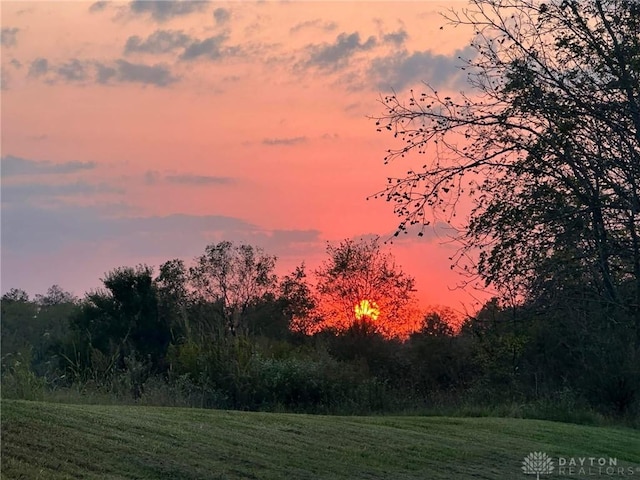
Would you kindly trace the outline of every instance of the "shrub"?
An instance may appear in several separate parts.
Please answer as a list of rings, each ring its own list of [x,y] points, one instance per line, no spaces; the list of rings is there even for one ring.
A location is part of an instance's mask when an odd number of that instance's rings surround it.
[[[29,352],[18,352],[15,354],[8,354],[2,358],[2,378],[1,382],[2,390],[2,397],[7,398],[29,400],[42,400],[44,396],[44,392],[46,383],[45,379],[36,375],[32,370],[30,366],[31,353]]]

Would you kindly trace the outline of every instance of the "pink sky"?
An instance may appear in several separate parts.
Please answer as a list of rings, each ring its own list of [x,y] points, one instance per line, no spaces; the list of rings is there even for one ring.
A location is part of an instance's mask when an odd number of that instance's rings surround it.
[[[465,3],[407,2],[347,2],[177,3],[144,1],[140,2],[2,2],[2,292],[15,286],[39,294],[55,282],[78,295],[98,286],[104,273],[118,266],[145,263],[156,266],[171,258],[193,259],[210,243],[225,240],[252,243],[279,257],[279,273],[286,273],[304,260],[311,271],[323,260],[326,243],[376,234],[388,240],[399,222],[387,201],[365,199],[384,187],[387,176],[405,172],[414,162],[384,166],[382,157],[394,138],[376,132],[374,122],[366,117],[383,112],[379,97],[395,89],[399,95],[424,81],[454,93],[465,88],[457,56],[466,54],[471,32],[446,26],[439,12]],[[448,305],[458,310],[475,308],[470,292],[452,291],[462,278],[450,270],[449,258],[455,250],[442,227],[421,237],[408,236],[388,247],[405,270],[416,278],[420,303]]]

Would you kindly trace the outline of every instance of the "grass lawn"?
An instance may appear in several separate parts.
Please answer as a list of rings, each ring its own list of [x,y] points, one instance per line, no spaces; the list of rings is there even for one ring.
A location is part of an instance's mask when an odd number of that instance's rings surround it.
[[[535,479],[537,475],[525,475],[521,468],[523,458],[533,451],[546,452],[558,465],[558,457],[616,457],[619,468],[625,468],[625,478],[640,478],[640,430],[587,426],[521,419],[386,416],[358,417],[339,417],[151,407],[74,405],[3,400],[1,404],[2,446],[2,479],[353,479]],[[595,475],[597,467],[584,475],[560,475],[557,467],[551,475],[541,475],[540,479],[563,478],[623,478],[619,475]]]

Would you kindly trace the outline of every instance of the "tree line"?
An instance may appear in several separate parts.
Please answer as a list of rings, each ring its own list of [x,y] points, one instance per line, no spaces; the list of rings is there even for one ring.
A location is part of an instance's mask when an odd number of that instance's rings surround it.
[[[328,260],[314,272],[315,282],[310,281],[303,265],[281,278],[274,274],[277,259],[252,246],[222,242],[208,246],[189,268],[177,258],[163,263],[157,271],[146,265],[113,269],[102,278],[103,286],[78,299],[56,286],[30,300],[25,292],[13,288],[2,297],[2,369],[3,395],[13,397],[130,402],[151,404],[322,413],[358,413],[412,411],[481,407],[493,409],[518,405],[516,414],[571,420],[583,413],[631,418],[638,413],[638,366],[628,354],[628,336],[602,331],[607,310],[597,311],[585,296],[569,310],[545,311],[538,304],[508,305],[494,298],[457,326],[446,309],[424,313],[409,332],[404,317],[394,319],[400,328],[392,335],[393,318],[378,323],[377,315],[356,315],[357,300],[369,295],[372,304],[389,305],[394,301],[378,299],[371,288],[386,277],[394,288],[402,285],[393,314],[403,310],[413,282],[373,240],[347,241],[328,247]],[[341,300],[351,292],[354,300],[320,308],[338,293]],[[390,285],[380,289],[388,296]]]

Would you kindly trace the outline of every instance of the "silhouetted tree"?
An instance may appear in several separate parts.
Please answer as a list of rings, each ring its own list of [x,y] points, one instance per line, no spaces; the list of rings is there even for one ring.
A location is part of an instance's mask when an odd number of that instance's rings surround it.
[[[269,294],[274,295],[277,285],[277,277],[274,273],[276,257],[265,254],[262,249],[247,245],[234,245],[230,242],[225,241],[207,246],[203,255],[196,258],[196,264],[190,268],[190,279],[198,298],[219,306],[219,312],[230,332],[235,334],[238,329],[246,327],[243,318],[251,306]]]
[[[280,282],[280,295],[283,305],[283,312],[288,318],[290,327],[293,331],[302,333],[315,331],[317,326],[321,320],[318,316],[317,307],[317,300],[314,296],[312,288],[307,281],[307,276],[304,263],[299,266],[290,274],[284,276]]]
[[[420,333],[424,335],[437,336],[453,336],[454,331],[452,326],[436,312],[431,312],[425,316]]]
[[[158,310],[161,322],[166,325],[169,325],[172,339],[175,342],[191,338],[193,334],[190,320],[189,309],[190,300],[188,286],[188,272],[182,260],[178,259],[174,259],[166,262],[160,266],[159,272],[155,282],[158,298]]]
[[[475,270],[488,283],[520,299],[530,299],[544,291],[556,291],[561,284],[583,285],[610,310],[606,320],[633,329],[637,350],[640,346],[640,3],[627,0],[565,0],[544,3],[532,0],[472,0],[470,8],[448,15],[452,24],[472,26],[475,55],[465,62],[471,89],[469,93],[444,95],[427,85],[423,92],[411,92],[405,102],[393,94],[382,99],[388,111],[376,119],[380,130],[389,130],[402,144],[387,151],[386,163],[413,153],[424,155],[419,167],[411,167],[407,176],[391,179],[381,195],[395,203],[395,212],[401,217],[400,232],[412,225],[424,226],[445,214],[450,221],[462,196],[473,198],[474,206],[460,238],[464,246],[459,259],[469,258],[468,253],[480,252]]]
[[[1,309],[2,330],[1,341],[1,351],[3,356],[9,354],[14,355],[20,351],[28,350],[33,343],[37,342],[42,333],[37,327],[37,322],[38,306],[34,303],[29,301],[28,295],[24,290],[13,288],[3,295],[0,303]]]
[[[37,294],[35,298],[36,303],[43,307],[46,307],[63,304],[71,304],[76,302],[77,298],[72,294],[64,290],[58,285],[54,283],[47,291],[45,295]]]
[[[157,371],[164,368],[164,358],[170,339],[169,325],[160,316],[158,310],[158,301],[152,268],[145,265],[141,265],[135,268],[125,267],[115,269],[107,273],[102,281],[105,288],[88,293],[81,304],[81,311],[72,319],[71,326],[89,349],[85,361],[90,361],[91,350],[95,349],[112,359],[112,366],[125,368],[124,360],[127,355],[135,354],[145,361],[149,361]]]
[[[29,301],[29,297],[26,291],[19,289],[15,288],[11,288],[10,290],[5,293],[2,297],[2,301],[6,303],[15,302],[20,302],[25,303]]]
[[[1,349],[3,358],[8,358],[20,354],[22,362],[27,362],[34,372],[40,375],[50,375],[56,370],[58,363],[56,356],[58,346],[68,334],[69,319],[77,309],[77,299],[57,285],[52,285],[45,294],[37,294],[34,300],[30,301],[26,292],[15,289],[10,290],[2,299],[2,333],[1,337],[2,341]]]
[[[417,312],[415,308],[414,279],[402,271],[391,254],[380,249],[379,239],[375,238],[370,240],[344,240],[338,245],[327,245],[328,258],[316,272],[318,309],[323,320],[319,328],[329,327],[342,331],[349,329],[358,321],[371,324],[376,332],[386,336],[405,336],[418,328]]]

